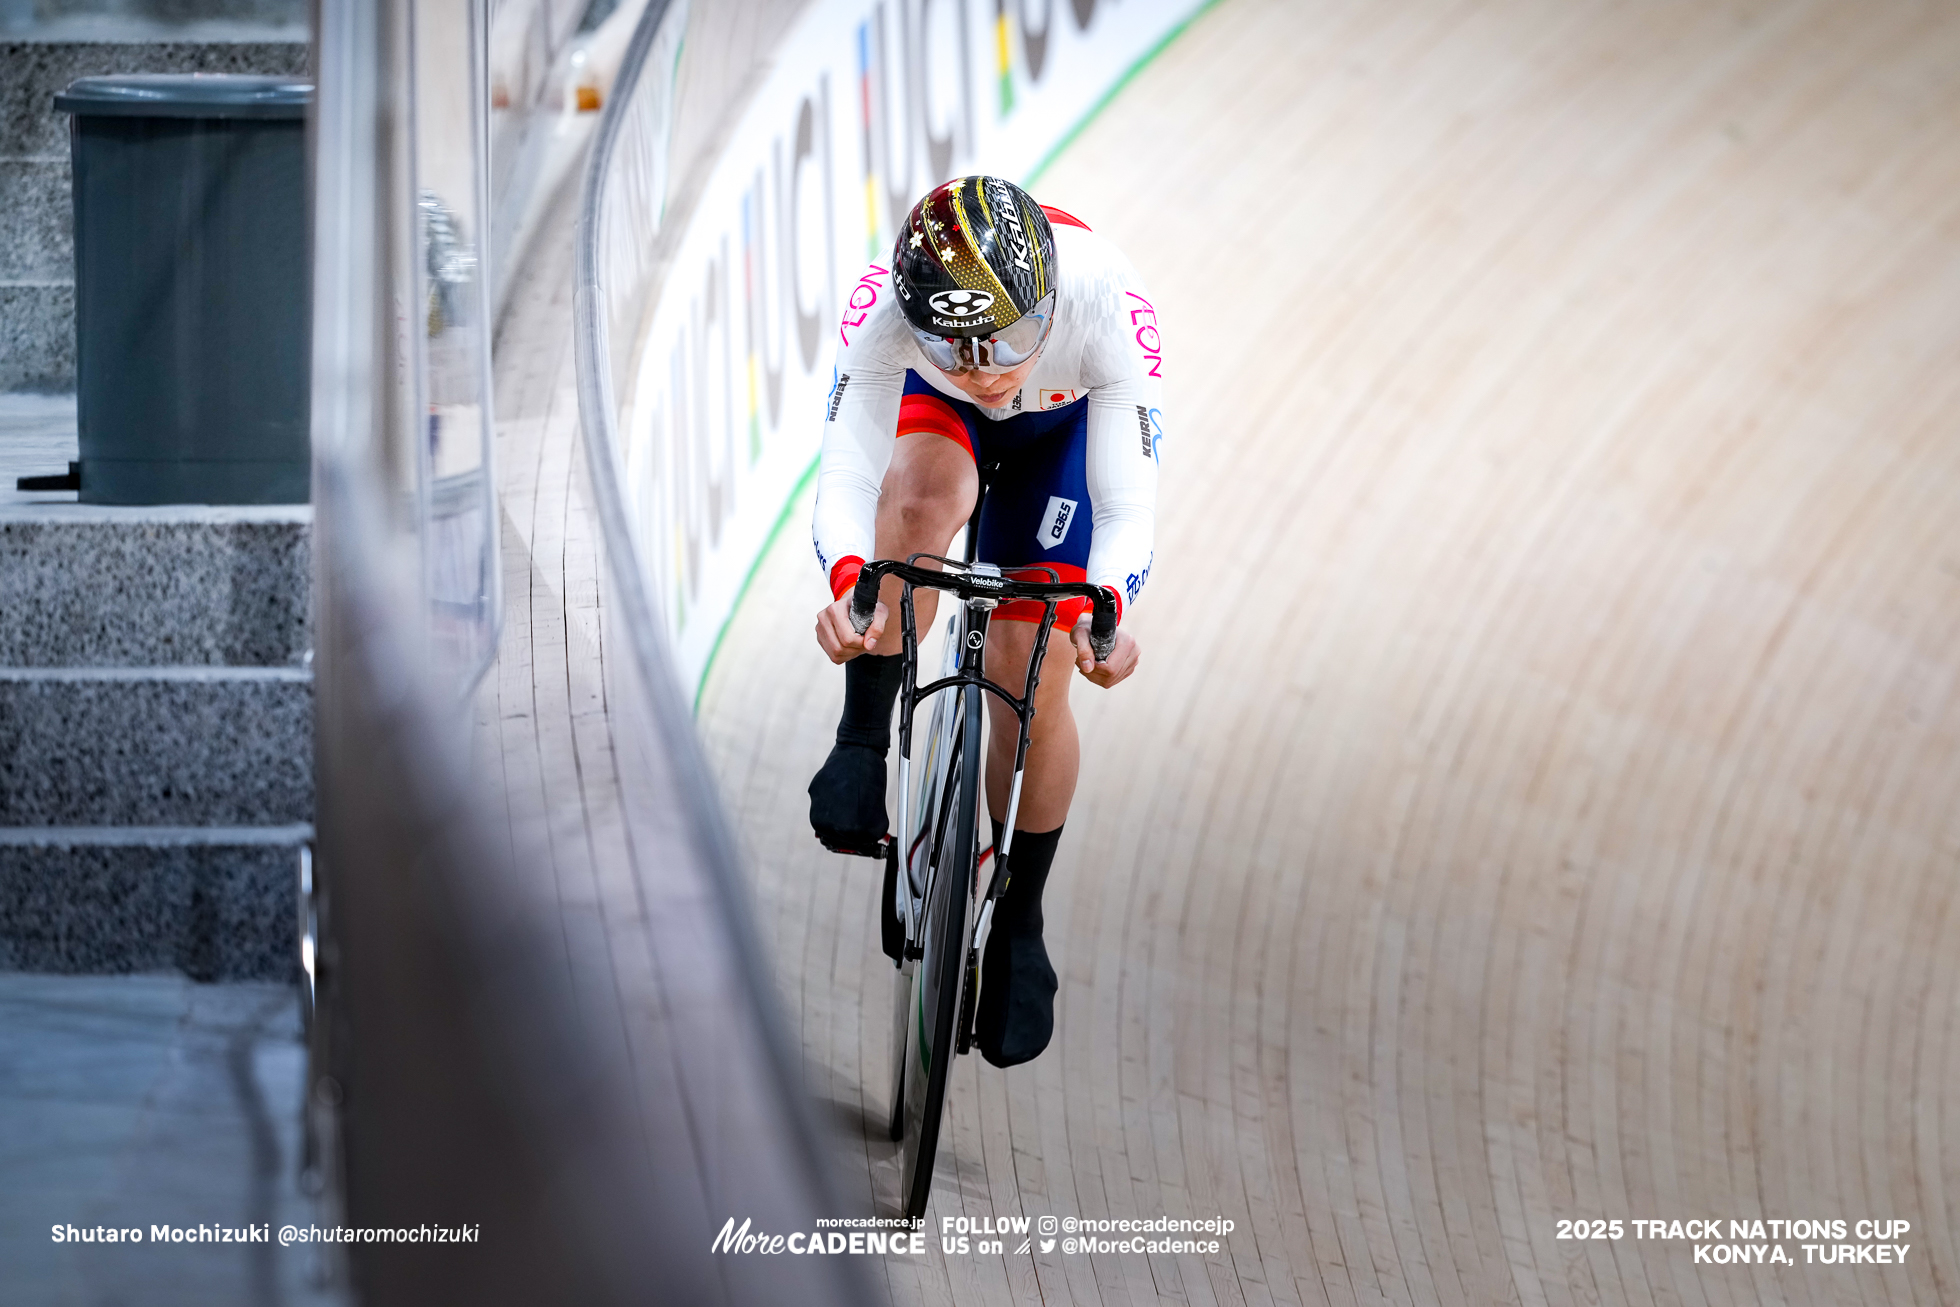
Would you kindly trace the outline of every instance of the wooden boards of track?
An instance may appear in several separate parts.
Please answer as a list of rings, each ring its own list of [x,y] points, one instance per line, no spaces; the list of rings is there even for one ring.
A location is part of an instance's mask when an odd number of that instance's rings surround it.
[[[1047,903],[1062,992],[1057,1044],[1028,1068],[958,1067],[934,1216],[1229,1216],[1239,1224],[1218,1257],[1013,1255],[889,1263],[901,1302],[1938,1303],[1960,1284],[1960,903],[1956,905],[1960,440],[1960,20],[1947,8],[1841,4],[1314,4],[1224,0],[1125,89],[1035,189],[1121,243],[1151,284],[1166,321],[1169,403],[1157,569],[1133,617],[1146,662],[1134,683],[1107,695],[1076,687],[1088,760]],[[758,909],[819,1098],[834,1114],[864,1195],[890,1206],[894,1150],[881,1140],[890,974],[872,932],[876,867],[823,855],[803,827],[803,787],[826,751],[842,687],[808,635],[823,590],[798,529],[765,561],[710,679],[700,719],[755,864]],[[1904,1266],[1821,1266],[1734,1267],[1695,1262],[1692,1241],[1557,1239],[1560,1218],[1910,1219]]]

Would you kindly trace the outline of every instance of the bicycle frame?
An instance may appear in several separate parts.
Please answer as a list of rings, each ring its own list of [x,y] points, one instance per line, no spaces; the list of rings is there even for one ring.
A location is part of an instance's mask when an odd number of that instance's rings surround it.
[[[854,629],[864,633],[875,616],[879,587],[887,575],[900,579],[901,683],[899,806],[897,830],[884,844],[893,911],[881,917],[881,932],[899,925],[904,939],[884,939],[899,971],[894,1010],[894,1083],[889,1136],[907,1139],[902,1180],[907,1214],[918,1216],[925,1208],[951,1058],[970,1049],[980,981],[978,964],[990,933],[994,906],[1011,873],[1012,830],[1018,815],[1038,686],[1059,603],[1063,598],[1087,597],[1094,607],[1089,640],[1098,660],[1107,658],[1115,640],[1115,594],[1100,586],[1060,582],[1052,568],[1034,567],[1048,582],[1005,577],[994,565],[973,561],[980,510],[977,500],[966,534],[966,562],[927,554],[869,563],[859,573],[848,609]],[[1005,826],[987,884],[982,888],[979,823],[984,794],[985,715],[980,705],[990,693],[1017,715],[1018,735]],[[993,612],[1001,601],[1035,599],[1043,606],[1021,695],[1016,695],[985,675],[985,654]],[[920,685],[915,589],[922,586],[952,593],[961,605],[950,622],[945,675]],[[953,697],[936,700],[919,813],[912,812],[915,717],[920,704],[949,689]],[[957,875],[967,883],[938,882],[941,875]]]
[[[904,675],[900,692],[898,837],[906,841],[900,861],[906,872],[906,892],[897,896],[906,928],[906,956],[912,956],[921,938],[914,905],[929,896],[931,885],[920,884],[917,860],[926,833],[923,825],[916,835],[912,832],[910,805],[914,718],[919,705],[935,694],[964,686],[994,694],[1016,714],[1019,730],[1001,847],[994,850],[994,868],[975,928],[975,947],[984,948],[994,902],[1003,886],[1023,784],[1036,694],[1060,596],[1043,596],[1044,612],[1035,640],[1022,693],[1018,697],[984,674],[984,659],[991,614],[1001,600],[988,595],[962,595],[960,580],[1010,585],[991,564],[961,562],[932,555],[914,554],[907,559],[902,578],[901,623]],[[955,617],[948,636],[959,642],[957,667],[951,673],[920,687],[914,684],[919,652],[913,589],[922,584],[960,595],[963,621]],[[949,570],[935,573],[917,567],[921,558],[939,562]],[[1051,586],[1060,584],[1053,569],[1038,568],[1049,576]],[[927,822],[940,818],[940,813],[926,813]],[[970,897],[978,890],[978,885],[966,887]]]
[[[873,619],[882,578],[894,574],[902,581],[901,612],[904,663],[901,696],[900,811],[894,852],[903,859],[910,898],[917,899],[930,887],[915,884],[912,865],[918,842],[911,837],[908,826],[913,717],[918,703],[944,689],[966,687],[992,693],[1012,708],[1018,717],[1019,735],[1001,848],[995,850],[995,874],[979,920],[980,940],[991,923],[991,905],[1004,881],[1002,869],[1009,855],[1022,787],[1036,690],[1059,600],[1074,597],[1088,598],[1094,608],[1089,638],[1095,658],[1105,660],[1114,648],[1117,612],[1114,594],[1101,586],[1060,582],[1054,570],[1036,565],[1026,570],[1047,573],[1047,583],[1006,578],[995,565],[973,561],[989,479],[997,464],[982,469],[981,486],[965,530],[966,561],[916,552],[903,563],[885,559],[864,565],[855,581],[849,613],[853,628],[861,635]],[[1018,698],[983,675],[984,655],[990,614],[1000,601],[1031,598],[1044,604],[1023,695]],[[954,622],[951,632],[965,643],[955,672],[922,688],[916,686],[917,638],[913,592],[918,585],[946,591],[961,599],[966,622]],[[910,901],[901,901],[906,937],[898,962],[912,956],[918,940],[918,924]],[[921,558],[938,562],[944,571],[919,567]]]

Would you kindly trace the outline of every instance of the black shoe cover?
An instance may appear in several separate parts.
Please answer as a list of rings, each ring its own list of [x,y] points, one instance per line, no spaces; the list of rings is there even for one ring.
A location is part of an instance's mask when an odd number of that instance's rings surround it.
[[[1054,1025],[1054,999],[1059,982],[1046,953],[1038,919],[1011,929],[997,920],[990,933],[982,966],[982,983],[975,1023],[975,1041],[988,1063],[1004,1068],[1024,1063],[1039,1055],[1051,1041]]]
[[[877,846],[889,830],[885,802],[887,770],[884,754],[869,746],[841,743],[835,745],[809,787],[811,824],[819,840],[832,851],[880,856]]]

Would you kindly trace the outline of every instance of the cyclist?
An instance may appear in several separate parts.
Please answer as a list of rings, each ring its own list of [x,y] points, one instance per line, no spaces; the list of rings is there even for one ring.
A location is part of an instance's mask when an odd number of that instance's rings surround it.
[[[1135,601],[1150,573],[1161,414],[1162,351],[1155,311],[1134,270],[1115,247],[1072,216],[1037,204],[1023,189],[994,176],[970,176],[942,184],[918,202],[898,236],[889,268],[871,264],[845,313],[824,432],[812,535],[835,600],[817,615],[817,641],[833,662],[845,664],[846,698],[834,748],[809,788],[812,826],[828,848],[870,853],[888,830],[886,757],[903,664],[895,612],[902,583],[887,578],[872,623],[860,637],[849,621],[850,590],[865,560],[943,553],[972,514],[983,466],[991,477],[979,525],[978,556],[1012,574],[1045,581],[1034,565],[1114,591],[1120,612]],[[1028,1061],[1050,1041],[1057,981],[1042,942],[1041,896],[1077,779],[1080,743],[1068,700],[1070,666],[1096,685],[1111,687],[1131,674],[1139,660],[1136,642],[1120,625],[1109,659],[1098,662],[1090,649],[1088,604],[1076,599],[1062,604],[1039,688],[1009,869],[987,947],[975,1033],[984,1057],[1000,1067]],[[1023,683],[1042,604],[1019,600],[995,611],[986,656],[989,675],[1009,686]],[[1019,726],[1016,715],[989,697],[988,804],[999,848]],[[938,592],[914,592],[919,630],[930,628]]]

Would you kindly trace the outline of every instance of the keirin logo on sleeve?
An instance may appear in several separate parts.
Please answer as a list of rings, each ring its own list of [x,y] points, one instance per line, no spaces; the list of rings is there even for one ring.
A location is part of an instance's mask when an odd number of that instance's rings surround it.
[[[1038,534],[1038,543],[1044,548],[1052,548],[1060,545],[1066,537],[1078,507],[1077,501],[1051,495]]]

